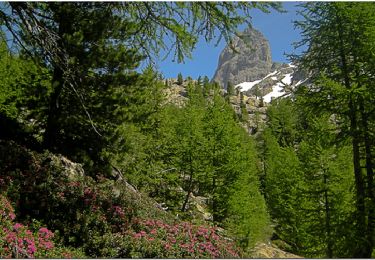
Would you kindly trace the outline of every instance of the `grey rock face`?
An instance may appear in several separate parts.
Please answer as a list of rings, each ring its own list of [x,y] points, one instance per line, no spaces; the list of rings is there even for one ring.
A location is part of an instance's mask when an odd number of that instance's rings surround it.
[[[244,82],[250,82],[262,78],[270,73],[273,65],[269,43],[260,32],[253,28],[248,28],[243,33],[243,40],[237,37],[233,39],[233,43],[234,49],[239,52],[237,54],[227,45],[219,57],[218,67],[212,80],[219,83],[222,87],[226,88],[227,83],[230,82],[235,85]]]

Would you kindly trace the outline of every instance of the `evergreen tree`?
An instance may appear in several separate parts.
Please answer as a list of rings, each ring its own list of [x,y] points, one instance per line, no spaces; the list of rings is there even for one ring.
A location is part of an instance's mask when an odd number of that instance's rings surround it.
[[[278,144],[277,140],[267,128],[264,133],[265,151],[265,158],[264,187],[265,197],[270,211],[271,217],[275,224],[275,235],[292,247],[292,252],[298,253],[298,251],[303,245],[304,230],[300,230],[303,220],[301,210],[302,200],[303,174],[300,162],[295,151],[292,147],[282,147]]]
[[[243,248],[246,249],[252,248],[256,242],[268,240],[272,233],[268,211],[264,198],[260,191],[260,184],[257,172],[257,158],[255,148],[253,141],[243,129],[238,129],[242,136],[242,140],[239,144],[238,151],[235,153],[237,166],[239,168],[238,175],[235,181],[230,188],[231,192],[229,197],[227,217],[225,221],[225,227],[229,229]]]
[[[334,125],[330,123],[328,115],[321,117],[312,119],[304,141],[300,143],[299,156],[300,160],[303,166],[305,189],[303,195],[306,197],[303,209],[306,221],[306,228],[310,232],[309,239],[306,239],[305,254],[312,257],[347,257],[352,253],[348,248],[353,238],[352,230],[354,227],[352,223],[352,215],[355,211],[354,202],[354,197],[350,190],[354,184],[354,180],[352,174],[353,167],[350,158],[350,146],[338,146],[334,144],[334,134],[333,136]]]
[[[235,94],[234,85],[230,82],[228,82],[227,85],[227,93],[229,96],[233,96]]]
[[[45,112],[48,105],[48,95],[51,91],[50,78],[50,74],[47,68],[37,64],[21,55],[13,54],[8,48],[5,41],[0,40],[0,79],[0,118],[1,123],[0,138],[9,138],[18,141],[25,145],[33,146],[34,149],[38,149],[39,144],[41,140],[41,134],[45,120]]]
[[[177,79],[177,83],[178,85],[182,85],[184,80],[183,81],[183,77],[181,73],[179,73]]]
[[[202,77],[200,75],[197,80],[197,85],[201,87],[202,87],[203,83],[202,81]]]
[[[251,24],[251,17],[248,11],[255,8],[267,13],[271,9],[281,10],[281,5],[277,3],[211,3],[201,2],[197,3],[189,2],[184,3],[164,2],[121,2],[101,5],[117,14],[114,20],[125,19],[129,23],[123,25],[123,32],[130,37],[124,37],[125,45],[139,49],[144,56],[151,57],[158,54],[160,50],[171,50],[178,62],[182,62],[185,57],[189,57],[200,36],[204,37],[206,41],[214,40],[214,32],[218,28],[219,36],[229,42],[235,32],[235,28],[242,24]],[[49,29],[49,20],[54,19],[49,13],[50,3],[17,3],[11,2],[5,5],[6,11],[1,11],[1,20],[14,37],[16,42],[26,47],[21,36],[26,34],[32,41],[32,46],[43,49],[45,57],[55,64],[63,62],[58,55],[61,50],[57,48],[56,35],[54,31]],[[165,43],[166,35],[171,41],[171,46]],[[40,28],[34,31],[33,28]],[[239,15],[242,10],[243,14]]]
[[[304,97],[303,101],[304,105],[313,108],[316,113],[327,112],[336,115],[341,139],[347,138],[351,140],[352,146],[356,194],[356,244],[353,256],[360,257],[370,257],[374,244],[374,231],[375,227],[374,212],[373,163],[373,150],[370,137],[373,131],[370,114],[372,110],[371,105],[374,99],[372,88],[373,81],[372,76],[373,57],[372,53],[375,22],[374,16],[375,10],[373,5],[365,3],[358,4],[350,3],[316,3],[305,5],[305,20],[296,24],[303,30],[303,43],[307,43],[309,47],[305,53],[297,59],[301,67],[311,71],[313,84],[307,88],[300,88],[299,95]],[[366,176],[362,171],[364,165]],[[366,159],[361,162],[361,157]]]
[[[329,115],[320,116],[312,115],[308,112],[309,108],[300,107],[288,100],[279,100],[269,108],[270,117],[263,135],[263,153],[264,167],[262,176],[264,191],[272,218],[275,222],[275,236],[288,243],[292,252],[309,257],[345,257],[350,256],[350,244],[353,238],[352,229],[352,215],[355,209],[348,205],[353,205],[353,195],[350,187],[354,185],[354,180],[350,173],[352,169],[351,158],[347,144],[336,145],[334,132],[335,125]],[[282,132],[282,129],[293,129],[297,134],[290,135],[290,130]]]

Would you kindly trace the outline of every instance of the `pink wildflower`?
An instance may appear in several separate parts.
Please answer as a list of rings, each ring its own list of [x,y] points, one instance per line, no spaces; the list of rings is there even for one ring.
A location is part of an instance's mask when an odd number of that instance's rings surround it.
[[[39,234],[41,238],[45,239],[49,239],[53,237],[54,236],[53,232],[52,232],[46,228],[44,227],[43,227],[39,229]]]
[[[47,250],[52,249],[54,246],[53,242],[49,241],[44,241],[46,242],[42,242],[40,245]]]
[[[6,239],[7,243],[11,243],[16,240],[17,236],[16,238],[16,234],[15,232],[11,232],[7,231],[8,232],[5,238],[5,241]]]
[[[36,248],[34,242],[33,244],[29,244],[27,249],[27,253],[30,255],[32,255],[36,252]]]
[[[9,212],[9,214],[8,215],[11,220],[14,220],[16,216],[15,215],[13,212]]]
[[[65,195],[64,192],[58,192],[57,195],[59,198],[60,199],[64,200],[65,199]]]
[[[124,211],[123,210],[120,206],[114,206],[113,209],[114,209],[114,213],[119,216],[122,217],[126,216],[125,215]]]
[[[17,231],[19,231],[17,230],[23,227],[23,225],[19,223],[15,223],[17,224],[14,224],[13,229]]]

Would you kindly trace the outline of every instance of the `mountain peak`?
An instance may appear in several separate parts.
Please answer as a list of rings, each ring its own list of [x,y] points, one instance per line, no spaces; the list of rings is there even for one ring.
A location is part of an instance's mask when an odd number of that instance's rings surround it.
[[[219,58],[218,66],[214,76],[213,80],[220,84],[225,90],[229,82],[250,97],[258,98],[262,97],[265,102],[269,103],[272,99],[284,96],[288,96],[293,89],[303,82],[307,81],[307,76],[295,66],[291,64],[272,62],[270,47],[268,41],[261,32],[251,27],[249,27],[241,33],[240,37],[233,38],[232,46],[227,45],[222,52]]]
[[[272,64],[271,52],[268,40],[264,37],[262,33],[252,27],[248,27],[241,35],[241,37],[235,37],[232,42],[232,46],[227,45],[222,52],[219,58],[218,66],[213,79],[225,88],[228,82],[230,82],[235,85],[244,82],[254,81],[263,77],[270,73],[273,63]]]

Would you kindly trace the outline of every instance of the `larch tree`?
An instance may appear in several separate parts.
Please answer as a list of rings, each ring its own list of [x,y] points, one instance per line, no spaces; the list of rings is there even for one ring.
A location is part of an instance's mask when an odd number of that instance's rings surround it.
[[[373,42],[375,23],[375,7],[370,3],[306,3],[304,7],[303,15],[305,19],[295,24],[302,29],[302,38],[301,45],[307,44],[308,48],[301,56],[296,58],[299,65],[309,71],[312,81],[311,85],[297,90],[297,94],[305,97],[305,105],[314,108],[315,112],[327,112],[336,115],[339,133],[337,137],[350,139],[352,146],[354,172],[356,191],[356,243],[353,257],[370,257],[374,246],[374,222],[373,151],[373,103],[374,99],[373,88],[373,75],[372,68],[374,63],[373,50],[374,46]]]

